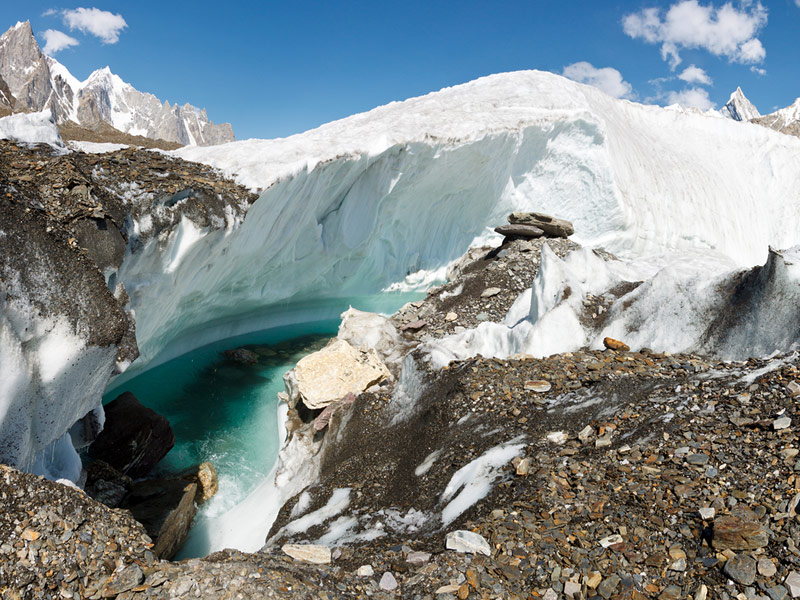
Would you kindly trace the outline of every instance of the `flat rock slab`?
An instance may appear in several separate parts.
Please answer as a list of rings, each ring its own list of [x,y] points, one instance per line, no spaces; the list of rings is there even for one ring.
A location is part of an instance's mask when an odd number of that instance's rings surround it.
[[[328,546],[309,544],[284,544],[281,549],[286,554],[296,560],[316,564],[327,564],[331,562],[331,550]]]
[[[446,548],[454,551],[463,553],[482,554],[489,556],[491,553],[491,549],[488,543],[484,537],[476,533],[464,530],[457,530],[447,534],[446,541]]]
[[[495,232],[507,237],[538,238],[544,236],[545,232],[540,228],[534,225],[518,224],[509,224],[507,225],[502,225],[495,228]]]
[[[529,212],[513,212],[508,217],[509,224],[514,225],[528,225],[533,226],[543,231],[546,236],[551,237],[568,237],[574,233],[574,228],[571,222],[566,220],[556,218],[542,213]]]

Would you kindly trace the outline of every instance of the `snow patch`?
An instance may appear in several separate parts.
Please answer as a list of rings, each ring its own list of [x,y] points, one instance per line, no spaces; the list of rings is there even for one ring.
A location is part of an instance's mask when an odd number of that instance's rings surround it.
[[[501,469],[513,459],[520,454],[525,445],[524,443],[513,443],[518,440],[512,440],[504,444],[492,448],[457,471],[451,478],[440,498],[440,503],[447,503],[442,512],[442,522],[445,527],[470,507],[489,494],[496,479],[501,476]]]

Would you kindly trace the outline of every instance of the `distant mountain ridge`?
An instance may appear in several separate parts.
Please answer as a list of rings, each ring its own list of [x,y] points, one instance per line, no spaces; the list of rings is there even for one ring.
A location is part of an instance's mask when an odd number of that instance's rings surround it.
[[[800,137],[800,98],[796,99],[794,103],[787,107],[766,115],[761,115],[754,105],[747,99],[739,86],[731,95],[729,100],[719,112],[724,116],[739,121],[750,122],[764,126],[786,134]]]
[[[29,22],[21,22],[7,30],[0,38],[0,112],[50,110],[56,122],[61,125],[72,123],[88,130],[106,129],[108,125],[126,134],[177,143],[183,145],[213,145],[235,140],[230,123],[215,124],[209,120],[206,112],[188,104],[181,106],[160,101],[156,96],[138,91],[105,67],[94,72],[83,82],[72,76],[68,69],[56,60],[43,54],[34,36]]]

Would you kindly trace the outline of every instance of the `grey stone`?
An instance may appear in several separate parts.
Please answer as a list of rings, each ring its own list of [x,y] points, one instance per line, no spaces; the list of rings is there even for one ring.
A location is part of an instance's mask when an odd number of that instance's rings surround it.
[[[140,567],[136,565],[131,565],[115,572],[102,588],[102,597],[113,597],[126,591],[140,584],[144,579],[144,575]]]
[[[564,587],[563,592],[568,597],[574,598],[576,594],[580,594],[581,590],[581,586],[578,582],[568,581],[564,583]]]
[[[800,596],[800,575],[795,571],[791,571],[783,583],[793,598]]]
[[[767,589],[767,593],[771,600],[785,600],[788,594],[788,590],[782,585],[777,585]]]
[[[597,592],[604,598],[608,599],[612,596],[621,582],[621,578],[618,575],[614,574],[604,579],[597,588]]]
[[[695,453],[697,454],[692,454],[688,456],[686,460],[689,464],[698,465],[705,465],[709,460],[709,455],[702,453]]]
[[[766,558],[759,558],[757,566],[759,574],[765,577],[771,577],[775,575],[777,571],[777,569],[772,561]]]
[[[739,554],[725,562],[724,573],[733,580],[743,585],[750,585],[755,581],[756,573],[756,562],[753,558],[746,554]]]
[[[791,418],[787,416],[784,416],[773,421],[772,426],[774,430],[781,430],[789,428],[791,425]]]
[[[496,227],[495,230],[498,233],[507,237],[512,237],[512,236],[528,238],[537,238],[544,235],[544,231],[540,228],[534,225],[518,224],[510,224]]]

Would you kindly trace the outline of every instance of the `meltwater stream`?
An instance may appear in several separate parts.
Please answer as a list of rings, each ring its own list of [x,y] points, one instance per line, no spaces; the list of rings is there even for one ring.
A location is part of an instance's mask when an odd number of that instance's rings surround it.
[[[144,372],[106,391],[103,402],[109,402],[124,391],[131,391],[141,403],[168,418],[176,438],[175,445],[150,476],[171,476],[207,460],[215,466],[219,479],[219,492],[200,508],[194,526],[213,527],[214,521],[241,503],[271,472],[282,442],[278,434],[278,393],[284,389],[283,376],[302,357],[321,348],[337,331],[340,319],[325,319],[275,328],[218,341],[192,351]],[[386,293],[371,297],[352,298],[342,302],[341,311],[349,306],[374,312],[391,313],[407,302],[422,298],[424,293]],[[223,351],[241,347],[254,351],[259,357],[258,365],[239,364],[224,356]],[[193,538],[178,558],[203,555],[215,549]]]

